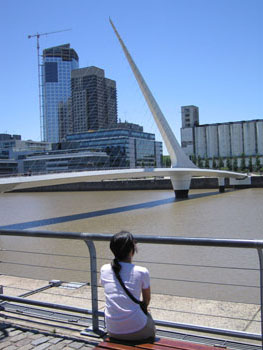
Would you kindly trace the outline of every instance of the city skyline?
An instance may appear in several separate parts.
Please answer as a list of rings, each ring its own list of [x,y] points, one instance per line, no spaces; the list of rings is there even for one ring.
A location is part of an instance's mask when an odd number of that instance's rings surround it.
[[[80,60],[80,67],[95,66],[105,70],[110,78],[116,81],[118,94],[118,118],[143,125],[146,132],[156,133],[156,139],[161,140],[147,107],[109,25],[108,19],[110,15],[130,49],[153,93],[178,139],[180,139],[181,115],[180,110],[182,105],[195,105],[199,107],[201,124],[263,118],[262,87],[262,2],[255,0],[208,1],[206,0],[166,1],[149,0],[129,2],[111,1],[98,1],[97,5],[89,1],[78,0],[73,10],[69,1],[46,2],[45,6],[39,1],[22,2],[11,0],[2,6],[1,37],[2,47],[7,48],[1,71],[1,92],[2,100],[0,109],[1,133],[21,134],[24,139],[40,140],[40,126],[38,98],[36,40],[27,40],[27,35],[64,29],[72,27],[71,31],[40,37],[40,50],[69,42],[78,53]],[[63,16],[57,17],[63,6]],[[17,51],[21,52],[17,65]],[[42,11],[43,16],[37,16]],[[14,6],[18,11],[13,11]],[[47,11],[52,8],[51,13]]]

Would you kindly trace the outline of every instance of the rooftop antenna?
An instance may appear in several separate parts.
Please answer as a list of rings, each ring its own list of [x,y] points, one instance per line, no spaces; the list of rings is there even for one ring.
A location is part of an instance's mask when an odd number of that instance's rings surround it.
[[[39,100],[39,104],[40,124],[40,133],[41,141],[43,141],[43,120],[42,109],[42,105],[41,82],[41,74],[40,51],[40,46],[39,42],[40,36],[48,35],[57,33],[62,32],[69,31],[72,29],[66,29],[62,30],[44,33],[37,33],[32,35],[28,35],[28,39],[36,37],[37,41],[37,49],[38,69],[38,80]]]

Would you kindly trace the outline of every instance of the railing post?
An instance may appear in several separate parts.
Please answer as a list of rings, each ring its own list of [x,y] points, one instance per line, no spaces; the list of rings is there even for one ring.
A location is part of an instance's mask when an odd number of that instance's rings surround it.
[[[94,333],[98,333],[99,331],[98,307],[98,302],[97,281],[97,268],[96,253],[96,249],[94,244],[93,241],[89,240],[84,240],[87,245],[89,249],[90,257],[90,263],[91,283],[91,287],[92,307],[92,330]]]
[[[259,248],[257,249],[259,258],[260,274],[260,299],[261,317],[261,336],[262,350],[263,348],[263,257],[262,250],[263,249]]]

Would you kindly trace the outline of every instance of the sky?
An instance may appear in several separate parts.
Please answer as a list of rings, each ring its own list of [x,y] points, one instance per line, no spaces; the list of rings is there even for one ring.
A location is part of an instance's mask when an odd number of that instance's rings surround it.
[[[36,37],[28,39],[28,35],[65,30],[71,30],[40,36],[40,51],[46,48],[68,43],[76,50],[80,59],[80,68],[92,65],[104,69],[106,78],[115,80],[117,84],[118,106],[118,119],[143,125],[144,131],[156,133],[156,140],[162,140],[160,135],[115,35],[109,23],[110,16],[175,134],[180,142],[181,106],[188,105],[195,105],[199,107],[200,124],[227,122],[243,120],[263,119],[263,0],[73,0],[0,0],[0,41],[1,53],[0,76],[0,133],[21,134],[23,139],[41,140],[40,131]]]

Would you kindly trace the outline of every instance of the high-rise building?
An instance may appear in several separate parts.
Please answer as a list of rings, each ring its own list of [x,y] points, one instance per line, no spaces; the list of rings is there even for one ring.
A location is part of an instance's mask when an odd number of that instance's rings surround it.
[[[69,102],[71,95],[71,70],[78,68],[79,59],[77,54],[74,49],[70,48],[70,44],[66,44],[59,46],[53,47],[43,50],[42,87],[42,140],[50,142],[57,142],[61,139],[61,135],[65,133],[65,128],[70,128],[71,124],[67,119]],[[69,130],[70,133],[73,130]]]
[[[181,135],[181,145],[183,149],[187,155],[191,155],[195,153],[194,136],[194,127],[199,125],[199,108],[193,105],[188,105],[190,106],[182,106],[181,109],[181,118],[182,122]]]
[[[104,70],[93,66],[89,67],[83,68],[73,70],[71,75],[72,111],[73,133],[84,132],[90,130],[106,129],[115,127],[117,123],[117,103],[116,82],[112,80],[105,78]]]

